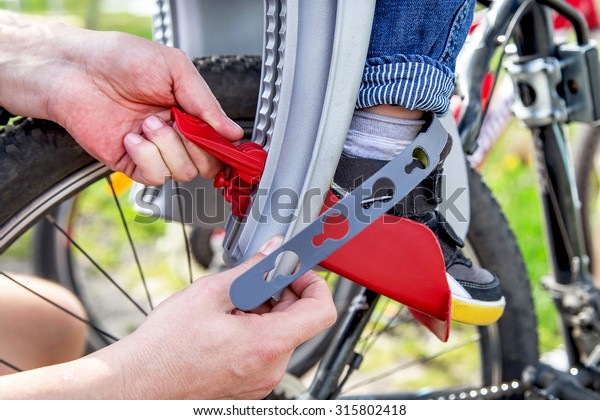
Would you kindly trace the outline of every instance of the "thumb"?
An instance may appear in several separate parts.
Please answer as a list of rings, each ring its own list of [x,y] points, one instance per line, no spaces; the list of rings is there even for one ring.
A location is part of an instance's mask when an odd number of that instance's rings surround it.
[[[294,282],[291,286],[292,290],[299,298],[288,305],[283,302],[276,305],[271,313],[263,316],[262,320],[268,324],[268,330],[276,332],[294,348],[303,342],[316,335],[334,323],[338,314],[330,290],[325,279],[312,271],[308,271]]]
[[[243,129],[229,118],[225,113],[204,79],[200,75],[189,58],[179,55],[175,57],[184,60],[172,66],[173,78],[173,93],[178,104],[187,112],[199,118],[211,125],[219,134],[232,141],[240,140],[243,135]]]
[[[213,296],[213,304],[218,306],[228,312],[235,308],[229,297],[229,289],[232,283],[242,274],[248,270],[274,251],[283,243],[283,236],[276,235],[269,239],[259,250],[259,251],[250,258],[237,266],[224,272],[204,278],[208,282],[214,282],[218,284],[219,293]]]

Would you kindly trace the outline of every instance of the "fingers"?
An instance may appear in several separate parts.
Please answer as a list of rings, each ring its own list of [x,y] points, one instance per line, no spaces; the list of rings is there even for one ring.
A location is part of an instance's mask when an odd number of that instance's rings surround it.
[[[279,301],[268,311],[266,305],[262,305],[257,313],[260,313],[260,329],[276,335],[276,339],[281,339],[292,349],[332,325],[336,321],[337,313],[329,287],[324,279],[313,271],[309,271],[292,283],[288,289],[284,290]],[[233,281],[240,275],[268,255],[275,251],[281,244],[283,237],[276,236],[265,244],[257,254],[241,265],[227,272],[227,276],[222,279],[222,286],[228,291]],[[233,304],[228,300],[221,303],[229,310],[233,310]]]
[[[267,329],[274,332],[280,339],[286,340],[292,349],[300,344],[318,334],[335,322],[337,314],[330,290],[325,280],[313,271],[309,271],[292,283],[291,290],[299,297],[296,301],[290,300],[283,301],[274,307],[272,313],[264,315],[262,318],[268,325]]]
[[[149,116],[144,122],[142,127],[145,137],[155,145],[159,152],[166,166],[175,180],[182,181],[190,181],[198,175],[198,169],[190,157],[178,134],[160,118],[156,116]]]
[[[125,167],[113,168],[124,172],[135,180],[148,185],[159,185],[165,182],[166,178],[170,177],[177,181],[187,182],[199,175],[208,178],[214,178],[223,167],[223,163],[183,137],[160,117],[155,114],[145,119],[142,126],[143,136],[132,132],[124,138],[124,145],[132,164]]]
[[[122,168],[119,164],[114,169],[121,171],[134,180],[147,185],[159,185],[164,183],[166,179],[171,173],[155,144],[138,134],[130,133],[125,136],[124,142],[124,146],[131,161],[127,161],[126,166]]]
[[[314,272],[310,272],[310,276],[303,276],[299,278],[290,285],[290,289],[298,296],[301,298],[316,299],[320,300],[323,299],[331,299],[331,293],[328,285],[325,279]]]
[[[148,185],[158,185],[164,183],[166,177],[171,177],[177,181],[189,181],[199,174],[206,178],[214,178],[223,167],[223,163],[183,137],[178,135],[174,129],[157,116],[149,116],[142,125],[143,137],[135,133],[126,135],[124,144],[127,154],[113,169],[122,171],[135,180]],[[200,75],[189,58],[180,50],[169,48],[163,50],[171,75],[172,90],[176,103],[189,113],[202,119],[214,128],[219,134],[232,141],[243,138],[243,130],[225,115],[223,110],[206,83]],[[160,114],[167,119],[166,111]]]
[[[228,313],[235,309],[235,307],[229,297],[229,290],[232,283],[243,273],[255,265],[279,247],[282,243],[283,237],[279,236],[274,236],[266,243],[261,248],[257,253],[247,260],[239,265],[227,271],[210,276],[204,277],[201,282],[198,281],[193,284],[197,289],[199,294],[210,294],[210,302],[206,303]]]
[[[274,305],[270,312],[264,304],[260,308],[257,328],[275,335],[283,341],[291,349],[319,333],[334,323],[336,318],[336,310],[329,287],[323,278],[310,270],[294,282],[288,289],[283,292],[280,302]],[[277,249],[282,243],[282,237],[278,236],[272,238],[264,245],[257,254],[238,266],[225,272],[206,277],[193,284],[200,296],[208,299],[202,304],[211,306],[221,312],[230,313],[235,309],[229,298],[229,290],[231,285],[238,277]]]
[[[200,118],[209,124],[220,134],[230,140],[238,140],[242,138],[243,134],[243,129],[228,118],[206,83],[187,56],[179,50],[173,49],[168,52],[173,55],[169,61],[173,75],[173,90],[177,103],[187,112]]]
[[[316,335],[335,322],[337,314],[330,290],[325,280],[313,271],[309,271],[292,283],[289,288],[283,291],[280,301],[274,305],[270,311],[268,305],[261,305],[252,319],[258,322],[255,327],[279,340],[291,350],[303,342]],[[238,277],[277,249],[282,243],[282,236],[277,236],[272,238],[252,257],[238,266],[225,272],[203,278],[202,281],[195,282],[193,286],[199,295],[198,303],[206,307],[211,307],[222,313],[232,313],[236,315],[247,315],[242,313],[237,313],[229,297],[229,290],[231,285]]]
[[[192,160],[200,175],[205,178],[210,179],[214,178],[217,174],[224,166],[223,162],[222,162],[215,157],[209,154],[194,144],[186,138],[182,136],[180,136],[182,144],[191,160]]]

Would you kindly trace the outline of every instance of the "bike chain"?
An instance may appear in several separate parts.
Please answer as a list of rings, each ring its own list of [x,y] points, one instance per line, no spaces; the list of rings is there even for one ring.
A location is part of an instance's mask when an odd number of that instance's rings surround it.
[[[508,382],[504,382],[498,385],[494,385],[486,387],[473,388],[469,390],[465,390],[455,393],[451,393],[444,395],[439,395],[429,399],[436,400],[492,400],[506,398],[518,395],[523,395],[526,399],[541,400],[558,400],[556,397],[544,390],[515,380]]]

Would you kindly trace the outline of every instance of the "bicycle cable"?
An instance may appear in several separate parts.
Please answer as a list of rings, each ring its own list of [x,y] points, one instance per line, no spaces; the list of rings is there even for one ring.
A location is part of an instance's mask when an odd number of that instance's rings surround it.
[[[10,363],[2,359],[0,359],[0,364],[4,365],[13,370],[19,373],[24,371],[21,369]]]
[[[388,306],[390,301],[389,299],[385,299],[383,303],[381,303],[382,306],[379,311],[377,316],[374,320],[370,320],[371,326],[371,331],[367,335],[367,336],[362,339],[362,349],[358,352],[364,355],[372,346],[374,341],[378,335],[376,335],[377,326],[381,320]],[[368,341],[371,340],[371,343]]]
[[[348,367],[342,379],[330,395],[329,398],[333,398],[341,393],[343,388],[354,371],[358,370],[361,364],[364,359],[364,355],[370,350],[379,336],[384,332],[389,329],[389,327],[398,314],[400,313],[401,309],[398,310],[394,316],[390,318],[384,327],[379,331],[377,331],[377,325],[380,321],[391,300],[387,297],[382,306],[375,320],[371,321],[371,331],[362,340],[362,349],[358,351],[354,351],[352,358],[348,363]]]
[[[186,250],[187,264],[189,279],[189,284],[193,284],[193,277],[192,268],[190,243],[186,228],[183,205],[184,205],[183,199],[181,194],[177,194],[179,215],[180,219],[181,219],[182,231],[183,236]],[[176,192],[181,188],[178,181],[173,181]]]
[[[547,6],[568,20],[572,25],[576,33],[577,40],[580,45],[584,45],[589,43],[589,28],[583,16],[578,12],[576,8],[562,0],[536,0],[539,4]]]

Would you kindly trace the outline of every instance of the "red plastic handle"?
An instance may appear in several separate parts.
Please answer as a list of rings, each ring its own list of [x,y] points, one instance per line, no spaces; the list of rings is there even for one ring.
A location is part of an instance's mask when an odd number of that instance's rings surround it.
[[[247,178],[251,179],[261,176],[263,171],[266,158],[266,152],[259,147],[251,151],[238,148],[229,141],[217,133],[209,124],[174,107],[171,111],[171,115],[180,133],[189,140],[228,165],[238,170],[243,178]]]

